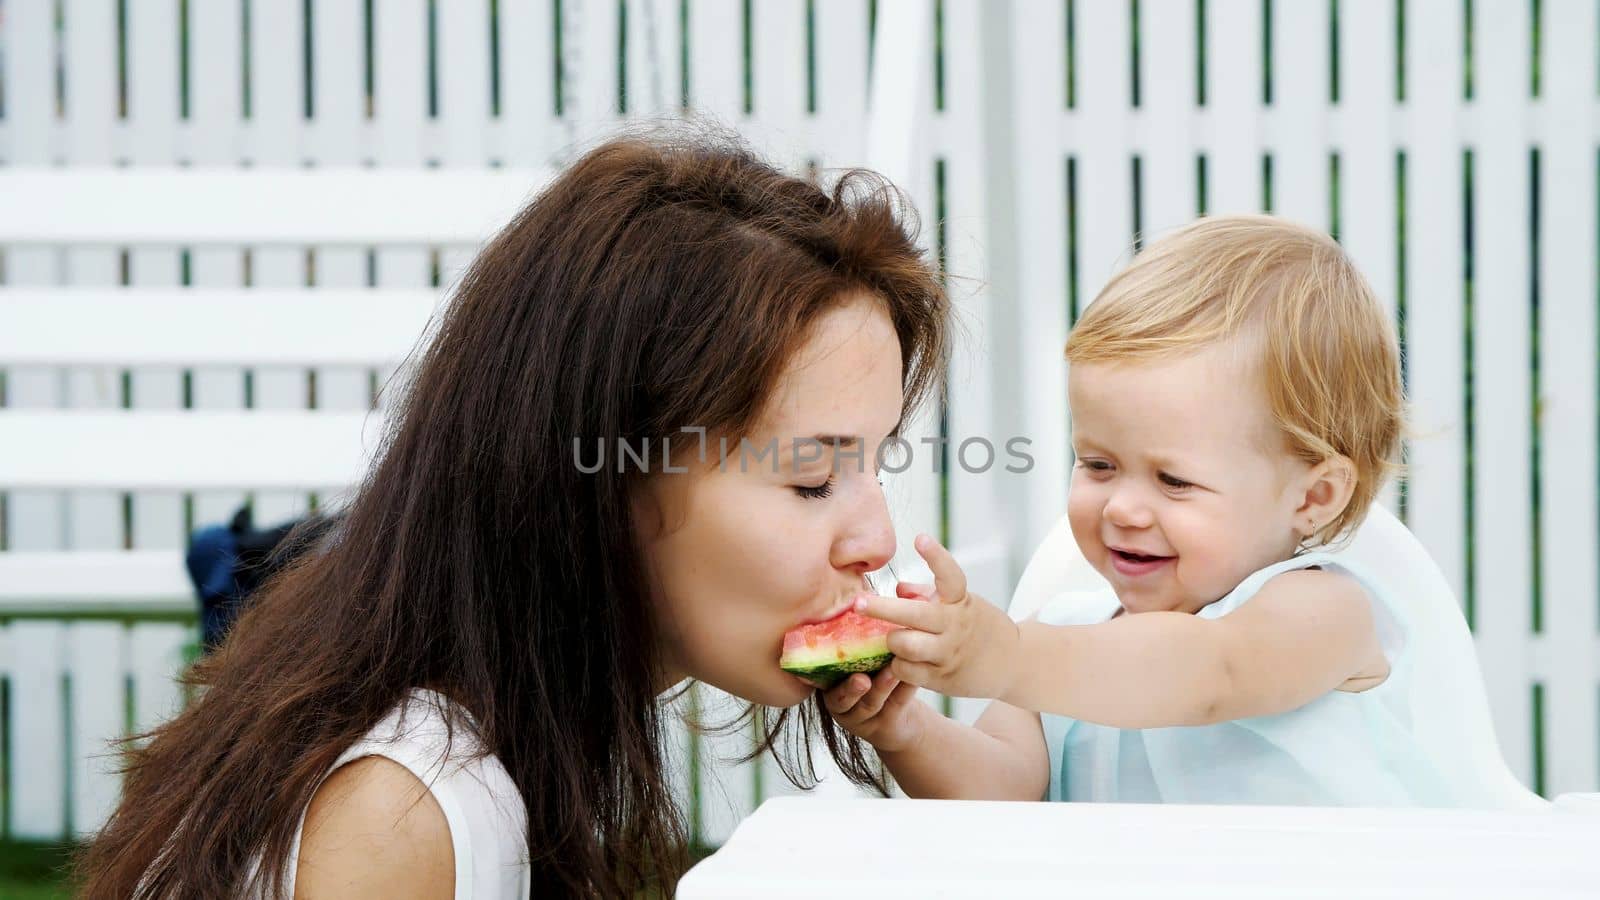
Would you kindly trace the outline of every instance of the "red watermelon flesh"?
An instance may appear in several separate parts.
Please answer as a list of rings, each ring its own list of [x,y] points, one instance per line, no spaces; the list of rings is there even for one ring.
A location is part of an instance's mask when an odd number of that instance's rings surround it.
[[[901,626],[857,613],[852,609],[826,621],[797,627],[785,633],[780,668],[824,689],[831,687],[854,672],[874,673],[887,665],[892,656],[887,647],[887,635]]]

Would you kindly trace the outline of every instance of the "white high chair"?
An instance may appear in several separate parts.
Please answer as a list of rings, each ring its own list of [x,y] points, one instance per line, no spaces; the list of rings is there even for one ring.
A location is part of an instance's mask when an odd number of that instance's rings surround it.
[[[1371,572],[1383,575],[1393,586],[1393,595],[1413,627],[1411,650],[1415,655],[1415,672],[1410,701],[1416,735],[1451,784],[1473,786],[1469,805],[1486,808],[1544,807],[1548,802],[1522,785],[1505,764],[1494,733],[1473,640],[1453,594],[1441,571],[1410,531],[1382,506],[1375,506],[1352,539],[1339,553]],[[1063,592],[1108,589],[1109,585],[1083,558],[1064,515],[1035,551],[1015,589],[1008,612],[1017,621],[1034,615],[1047,600]]]

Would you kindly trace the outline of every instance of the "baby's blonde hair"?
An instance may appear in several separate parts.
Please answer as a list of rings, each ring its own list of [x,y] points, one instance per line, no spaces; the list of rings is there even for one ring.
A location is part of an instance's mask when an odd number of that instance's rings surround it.
[[[1337,242],[1320,232],[1268,216],[1235,215],[1203,218],[1150,245],[1101,292],[1072,331],[1065,350],[1069,363],[1120,363],[1183,355],[1230,341],[1245,340],[1272,413],[1289,451],[1313,466],[1337,454],[1350,459],[1357,479],[1347,506],[1333,522],[1321,523],[1307,543],[1324,545],[1349,534],[1363,520],[1385,478],[1396,468],[1405,418],[1398,345],[1393,325],[1369,286]]]

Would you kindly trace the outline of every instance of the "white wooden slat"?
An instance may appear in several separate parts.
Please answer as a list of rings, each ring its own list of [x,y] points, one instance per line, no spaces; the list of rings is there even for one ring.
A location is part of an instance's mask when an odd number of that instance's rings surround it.
[[[441,0],[436,7],[438,58],[437,63],[438,115],[443,141],[440,158],[446,166],[481,167],[487,163],[487,139],[491,93],[489,5],[481,0]]]
[[[1018,448],[1032,459],[1016,465],[1026,471],[1007,475],[1004,496],[1011,508],[1022,511],[1016,523],[1017,562],[1024,560],[1066,508],[1067,463],[1066,370],[1063,354],[1069,319],[1069,306],[1066,161],[1060,124],[1066,105],[1064,79],[1035,77],[1037,72],[1065,72],[1066,58],[1064,8],[1058,5],[1012,4],[1005,30],[985,16],[987,68],[994,81],[985,102],[995,105],[1009,92],[1012,104],[1008,117],[989,116],[987,132],[1004,120],[1014,123],[1014,140],[1009,146],[991,135],[991,171],[1009,170],[1009,180],[991,182],[992,191],[1005,187],[1004,194],[992,198],[989,253],[997,262],[992,275],[1002,279],[1006,270],[997,263],[1002,252],[1014,261],[1013,295],[995,298],[996,331],[989,346],[993,360],[1014,359],[1016,364],[998,369],[1006,380],[996,387],[997,421],[1006,441],[1019,438]],[[1088,230],[1080,225],[1079,265],[1082,269]],[[1084,184],[1082,168],[1077,172],[1080,199]],[[1083,222],[1081,201],[1077,220]]]
[[[1192,220],[1196,213],[1196,154],[1192,123],[1195,106],[1196,26],[1197,4],[1184,0],[1147,0],[1141,8],[1141,104],[1145,126],[1141,161],[1142,205],[1141,237],[1145,246],[1170,229]]]
[[[742,22],[743,16],[741,0],[693,0],[689,7],[688,31],[690,66],[689,78],[691,107],[699,114],[732,125],[743,116]]]
[[[438,8],[440,37],[439,82],[440,108],[439,117],[445,136],[440,162],[452,170],[481,170],[488,162],[483,138],[489,118],[488,5],[471,0],[452,0]],[[438,249],[439,285],[447,292],[452,290],[476,254],[475,247],[444,247]],[[602,12],[591,25],[602,32],[610,18],[609,45],[612,49],[609,84],[614,104],[615,88],[616,11],[613,4],[597,4],[609,13],[609,17],[600,9],[584,11],[586,18],[594,12]]]
[[[1473,28],[1475,52],[1475,104],[1481,116],[1498,126],[1478,136],[1473,173],[1473,297],[1474,485],[1476,634],[1498,735],[1511,770],[1530,785],[1533,772],[1530,685],[1526,647],[1531,628],[1531,510],[1529,224],[1529,144],[1521,110],[1528,94],[1528,10],[1514,4],[1475,4]]]
[[[864,116],[867,106],[868,21],[865,6],[855,0],[814,0],[817,111],[813,119],[813,133],[820,164],[825,168],[859,163],[865,152]]]
[[[1600,589],[1596,558],[1600,542],[1600,458],[1595,423],[1600,420],[1596,353],[1600,346],[1596,313],[1596,149],[1594,145],[1597,11],[1593,3],[1557,0],[1545,5],[1542,78],[1547,117],[1540,172],[1539,343],[1541,370],[1537,415],[1540,429],[1542,577],[1546,669],[1545,714],[1548,792],[1593,791],[1600,776],[1599,666],[1592,646],[1600,625],[1596,612]]]
[[[0,412],[0,445],[9,449],[0,459],[0,484],[58,488],[171,490],[257,487],[284,490],[339,488],[359,480],[385,426],[381,414],[266,410],[234,413],[223,411],[80,411],[42,412],[7,410]]]
[[[54,610],[80,613],[134,608],[139,610],[186,611],[194,610],[193,587],[186,574],[182,553],[175,550],[138,550],[130,551],[70,551],[10,552],[0,555],[0,614],[39,613]]]
[[[1329,14],[1324,4],[1281,2],[1274,4],[1271,39],[1273,48],[1272,103],[1276,116],[1276,132],[1271,136],[1273,144],[1272,201],[1275,214],[1323,230],[1329,229],[1329,159],[1326,109],[1329,101]]]
[[[971,589],[1003,604],[1010,592],[1008,551],[1015,528],[1001,512],[1000,492],[1015,475],[1005,469],[1016,462],[1006,451],[1006,439],[998,427],[995,367],[997,334],[993,295],[988,288],[988,262],[984,255],[985,215],[989,202],[984,182],[985,161],[982,54],[977,40],[953,40],[945,42],[945,143],[939,149],[944,165],[947,286],[961,326],[949,373],[949,541],[952,549],[971,558],[971,547],[987,547],[995,564],[975,569],[963,558]],[[946,35],[977,35],[982,11],[975,0],[958,0],[944,4],[944,26]]]
[[[127,110],[132,162],[136,165],[171,165],[176,162],[179,109],[179,6],[162,0],[142,0],[128,6]],[[131,497],[130,545],[141,548],[178,547],[184,544],[182,498],[175,494],[142,494]],[[183,375],[176,367],[135,369],[130,376],[130,405],[136,408],[180,408],[183,402]],[[133,284],[170,286],[180,283],[180,254],[173,248],[132,249],[129,254],[129,282]]]
[[[191,90],[190,123],[191,162],[200,167],[233,167],[243,158],[241,62],[243,24],[241,4],[189,3],[191,38],[189,42],[191,85],[213,86],[213,90]],[[197,409],[240,409],[245,401],[245,374],[238,361],[230,360],[225,363],[193,369],[190,400]],[[244,254],[240,246],[210,245],[195,247],[190,254],[190,283],[200,290],[239,288],[244,282]],[[241,491],[199,492],[193,495],[193,525],[225,521],[246,499]],[[258,207],[243,207],[255,213]]]
[[[1206,158],[1207,212],[1213,214],[1257,212],[1261,209],[1262,191],[1261,109],[1262,33],[1261,5],[1253,0],[1211,0],[1206,5],[1206,104],[1211,125],[1209,151]]]
[[[488,35],[490,31],[488,5],[467,0],[452,0],[439,8],[437,16],[440,48],[438,67],[439,120],[446,135],[439,161],[452,170],[481,170],[489,163],[484,137],[490,121],[490,67],[488,63]],[[439,251],[440,287],[450,290],[477,254],[474,248],[449,247]],[[613,48],[616,44],[616,31],[613,26]]]
[[[1078,234],[1078,294],[1080,308],[1086,308],[1106,282],[1128,260],[1132,247],[1132,170],[1126,112],[1131,102],[1130,63],[1130,16],[1123,4],[1080,3],[1076,8],[1077,42],[1077,100],[1076,129],[1069,139],[1076,156],[1076,183]]]
[[[398,362],[412,351],[427,327],[440,297],[432,289],[376,290],[367,288],[253,289],[200,290],[193,288],[17,288],[0,288],[0,361],[33,365],[85,365],[97,362],[133,366],[216,365],[361,366]],[[360,273],[334,271],[344,282],[364,274],[364,253]]]
[[[112,163],[113,125],[117,117],[116,28],[114,7],[89,0],[71,0],[64,4],[65,62],[74,75],[65,84],[66,160],[74,166]],[[124,544],[122,496],[118,493],[82,491],[69,494],[66,499],[67,546],[77,549],[113,549]],[[114,408],[122,403],[122,371],[104,366],[67,370],[66,405],[74,407]],[[120,283],[123,263],[117,248],[68,249],[65,274],[67,283],[85,285],[110,285]],[[38,213],[24,208],[20,214]]]
[[[500,170],[433,172],[419,169],[380,171],[340,169],[297,170],[259,169],[244,171],[139,169],[111,170],[89,166],[67,170],[0,168],[0,193],[10,199],[0,210],[0,242],[27,243],[255,244],[262,245],[475,243],[495,233],[548,176],[528,170]]]
[[[375,26],[375,102],[379,139],[376,158],[381,167],[414,166],[423,162],[421,145],[416,137],[425,121],[426,69],[416,65],[416,60],[424,58],[426,46],[425,8],[421,0],[403,0],[385,5]],[[375,258],[375,284],[382,288],[423,288],[431,285],[431,254],[426,248],[378,248]],[[507,205],[490,220],[492,227],[465,240],[474,241],[507,222],[526,192],[499,190],[498,199]],[[431,229],[428,236],[434,241],[446,241],[455,236],[449,230]],[[380,367],[378,374],[380,389],[392,379],[393,367]],[[518,34],[525,36],[529,26],[550,27],[549,19],[537,24],[514,18],[522,24]],[[497,175],[502,173],[474,173],[451,171],[451,177]],[[386,391],[380,394],[379,405],[384,407],[391,401]],[[503,4],[502,11],[508,14],[516,4]]]
[[[374,114],[377,142],[375,153],[379,164],[385,166],[414,166],[423,163],[422,133],[427,111],[427,50],[426,9],[423,0],[393,0],[374,9]]]
[[[311,7],[312,121],[307,125],[309,154],[318,167],[334,165],[349,166],[361,164],[369,155],[363,141],[365,133],[364,13],[362,0],[319,0]]]
[[[76,837],[85,838],[98,831],[117,804],[120,782],[115,770],[119,762],[113,742],[125,734],[125,709],[126,633],[121,622],[72,622],[66,629],[67,673],[71,684],[69,716],[72,758],[71,789],[71,826]]]
[[[807,111],[806,8],[804,0],[774,0],[750,5],[752,39],[752,101],[754,116],[742,130],[749,135],[762,155],[790,171],[804,171],[806,148],[804,123]]]
[[[1429,28],[1410,29],[1407,39],[1406,64],[1407,104],[1411,111],[1411,128],[1407,134],[1406,199],[1408,387],[1413,419],[1407,453],[1407,524],[1425,546],[1462,602],[1466,599],[1465,514],[1464,321],[1462,144],[1458,113],[1461,87],[1463,26],[1460,6],[1449,0],[1407,0],[1407,22],[1430,22]]]
[[[304,6],[273,10],[254,5],[250,9],[251,70],[253,105],[251,116],[254,132],[251,145],[253,162],[262,167],[295,167],[304,164],[308,148],[304,106],[303,32]],[[313,242],[303,241],[286,246],[254,247],[251,253],[250,283],[254,286],[285,288],[307,285],[309,279],[307,246]],[[253,370],[251,404],[262,410],[306,409],[310,401],[309,372],[302,368],[267,366]],[[309,507],[309,496],[296,492],[261,491],[252,496],[253,513],[259,521],[276,521],[300,514]]]
[[[43,4],[13,4],[4,14],[5,51],[0,57],[5,76],[7,135],[6,162],[10,165],[45,165],[53,161],[58,130],[55,117],[53,9]],[[36,550],[61,548],[65,539],[64,498],[56,492],[3,491],[6,540],[9,548]],[[64,377],[59,369],[13,366],[1,359],[6,374],[6,396],[2,402],[12,407],[55,407],[64,401]],[[55,248],[6,246],[0,241],[4,264],[3,278],[9,285],[58,283],[62,256]],[[10,170],[0,167],[0,176]]]
[[[676,0],[627,0],[626,94],[627,112],[630,118],[665,116],[679,109],[682,71],[680,47],[679,6]]]
[[[503,154],[508,165],[541,167],[550,164],[558,148],[565,142],[554,112],[554,36],[552,0],[526,0],[526,2],[500,4],[499,25],[501,80],[501,114],[504,142]]]
[[[66,833],[66,725],[62,678],[65,643],[65,626],[53,621],[17,620],[6,626],[10,637],[10,700],[8,729],[12,737],[8,777],[9,835],[16,839],[56,840]]]
[[[133,733],[145,733],[181,710],[183,699],[182,686],[175,680],[183,665],[185,647],[198,640],[195,627],[174,623],[145,622],[133,624],[129,630],[129,669],[133,684]]]
[[[359,165],[367,155],[362,143],[365,109],[363,57],[349,50],[364,45],[363,10],[360,0],[325,0],[312,7],[313,67],[313,119],[311,126],[318,167]],[[370,406],[369,368],[375,357],[349,359],[350,366],[313,368],[315,405],[319,408],[357,410]],[[323,305],[299,324],[297,343],[305,343],[316,333],[324,335],[333,343],[365,343],[357,334],[383,327],[379,324],[390,319],[406,320],[406,310],[395,307],[393,297],[358,324],[330,321],[327,295],[315,297]],[[357,289],[367,284],[367,248],[337,246],[313,249],[314,283],[320,288]],[[288,319],[290,313],[271,303],[265,307]],[[314,328],[304,327],[304,323],[316,323]],[[476,131],[484,131],[482,122]]]
[[[1358,0],[1340,6],[1340,100],[1347,139],[1340,152],[1340,240],[1394,321],[1397,307],[1396,173],[1395,143],[1390,124],[1395,73],[1394,0]],[[1398,481],[1390,479],[1378,499],[1393,512],[1398,506]]]
[[[618,120],[618,82],[620,21],[617,3],[568,3],[563,3],[563,42],[564,64],[568,79],[564,86],[570,106],[563,110],[573,125],[573,132],[580,143],[587,146],[608,133]]]

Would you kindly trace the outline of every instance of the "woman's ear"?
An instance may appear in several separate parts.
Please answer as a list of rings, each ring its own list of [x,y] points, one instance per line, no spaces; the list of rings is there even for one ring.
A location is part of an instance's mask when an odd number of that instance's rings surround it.
[[[1304,538],[1311,538],[1341,515],[1347,507],[1355,488],[1357,476],[1354,466],[1347,457],[1336,455],[1326,459],[1314,466],[1301,477],[1302,491],[1299,497],[1300,503],[1294,514],[1293,529]]]

